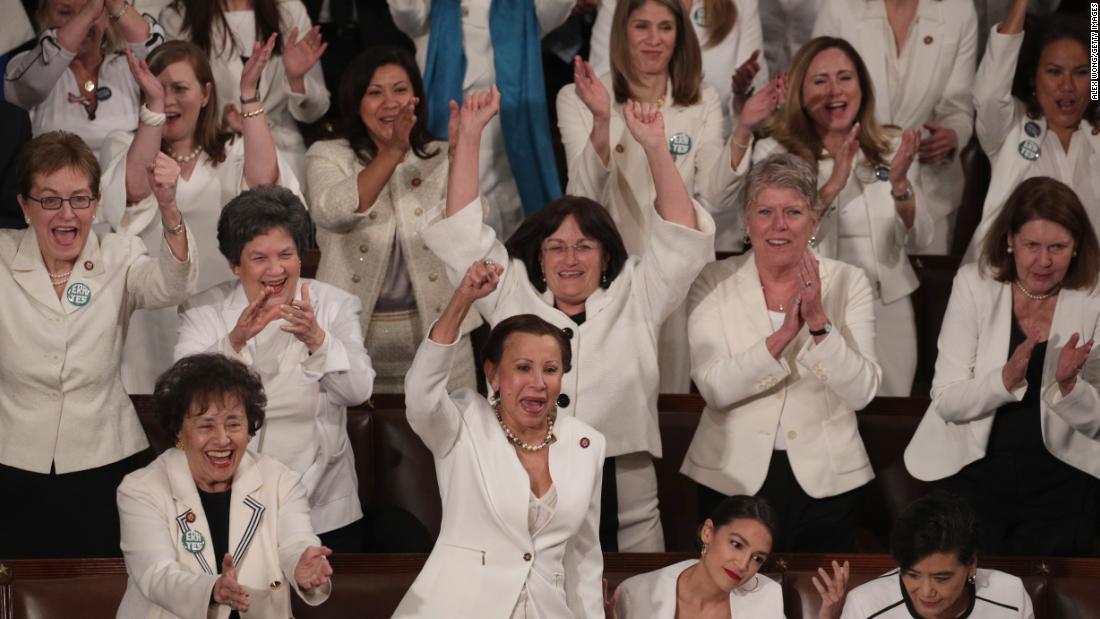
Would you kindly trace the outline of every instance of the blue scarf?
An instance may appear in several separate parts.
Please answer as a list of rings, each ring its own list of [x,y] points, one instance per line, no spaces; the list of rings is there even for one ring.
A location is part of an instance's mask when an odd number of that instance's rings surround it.
[[[545,88],[541,62],[541,36],[533,0],[492,0],[489,17],[490,36],[493,48],[496,84],[501,93],[500,118],[508,161],[519,192],[525,214],[529,215],[562,195],[550,138]],[[462,42],[460,0],[431,0],[431,29],[424,76],[428,108],[428,127],[434,135],[446,137],[450,100],[461,101],[467,64]]]

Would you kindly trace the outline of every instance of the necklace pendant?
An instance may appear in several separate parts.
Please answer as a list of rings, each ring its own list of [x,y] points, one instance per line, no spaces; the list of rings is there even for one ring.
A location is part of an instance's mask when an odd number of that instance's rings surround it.
[[[83,88],[85,92],[90,93],[94,92],[96,87],[95,83],[92,79],[87,79],[83,84]]]

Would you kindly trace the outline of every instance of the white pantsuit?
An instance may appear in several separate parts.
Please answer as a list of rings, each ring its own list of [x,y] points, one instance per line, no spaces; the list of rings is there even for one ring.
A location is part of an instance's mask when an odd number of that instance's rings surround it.
[[[603,560],[598,537],[602,467],[606,443],[600,433],[572,416],[559,415],[553,430],[557,439],[547,447],[550,475],[558,497],[553,516],[532,534],[529,527],[530,478],[500,426],[490,404],[476,392],[465,388],[449,395],[445,388],[455,346],[424,340],[407,377],[406,410],[410,425],[433,453],[443,506],[441,531],[429,558],[393,616],[397,618],[508,619],[523,591],[540,619],[592,619],[604,617],[601,584]]]
[[[894,125],[904,129],[921,127],[927,122],[934,122],[953,130],[957,137],[957,150],[943,163],[921,165],[917,180],[923,190],[922,207],[930,213],[936,227],[935,237],[925,253],[943,255],[949,253],[955,212],[961,201],[964,185],[963,171],[959,154],[969,141],[973,131],[972,93],[977,51],[977,16],[972,0],[920,0],[900,54],[887,18],[886,2],[879,0],[825,0],[818,14],[813,36],[827,35],[846,39],[853,45],[866,64],[875,92],[875,116],[880,125]]]
[[[618,619],[677,619],[677,583],[681,573],[700,562],[695,558],[672,564],[660,569],[631,577],[621,583],[619,600],[616,609]],[[731,614],[734,618],[745,617],[755,619],[784,619],[783,606],[783,590],[779,583],[758,572],[753,578],[758,583],[750,588],[751,582],[730,592],[729,599]]]
[[[321,348],[312,353],[295,336],[278,330],[286,322],[278,318],[237,352],[227,339],[249,302],[239,281],[226,282],[194,297],[179,308],[180,324],[174,355],[176,359],[200,353],[218,353],[241,361],[260,374],[268,399],[268,412],[265,424],[250,443],[250,449],[277,459],[300,475],[311,506],[313,530],[324,534],[362,518],[353,451],[347,435],[347,407],[359,405],[371,397],[374,374],[369,356],[364,348],[359,316],[361,309],[359,299],[335,287],[320,282],[299,279],[295,298],[302,298],[301,285],[309,283],[310,298],[318,325],[326,332]]]
[[[128,475],[117,490],[122,539],[121,544],[129,577],[125,593],[117,614],[117,619],[227,619],[232,609],[225,605],[211,605],[211,596],[223,558],[215,556],[211,530],[184,451],[171,448],[146,467]],[[307,604],[315,606],[327,600],[332,584],[300,591],[293,574],[302,553],[309,547],[321,545],[311,529],[308,504],[297,474],[271,458],[245,452],[232,482],[228,547],[233,557],[237,580],[250,597],[250,610],[241,617],[290,617],[292,588]],[[203,541],[200,552],[191,552],[183,546],[182,536],[191,530]]]

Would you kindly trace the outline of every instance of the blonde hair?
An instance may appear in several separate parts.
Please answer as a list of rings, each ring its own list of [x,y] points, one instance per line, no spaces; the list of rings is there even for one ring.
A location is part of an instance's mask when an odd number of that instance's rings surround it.
[[[109,22],[108,28],[104,31],[103,42],[101,42],[100,51],[104,57],[113,53],[121,53],[124,45],[124,39],[117,33],[113,24]],[[48,17],[48,6],[51,0],[41,0],[34,15],[34,20],[40,33],[51,28],[47,25]]]
[[[861,150],[872,167],[885,164],[885,155],[891,151],[890,135],[875,119],[874,111],[875,107],[874,90],[867,68],[856,50],[844,39],[824,36],[812,39],[801,47],[792,60],[788,87],[785,103],[777,112],[770,122],[771,136],[787,150],[813,164],[815,168],[824,155],[824,146],[812,119],[804,108],[802,100],[802,84],[813,60],[821,53],[829,49],[838,49],[847,56],[855,67],[861,92],[861,103],[855,119],[861,124],[858,139]]]
[[[722,42],[735,26],[738,15],[737,8],[733,0],[703,0],[704,17],[705,23],[703,27],[706,35],[706,40],[703,47],[707,49],[713,48]]]
[[[631,58],[627,34],[629,19],[633,12],[649,2],[665,7],[672,13],[676,24],[676,41],[668,67],[669,78],[672,83],[672,103],[682,106],[693,105],[700,100],[702,80],[702,62],[700,46],[693,29],[687,22],[680,0],[621,0],[617,4],[612,20],[611,37],[609,46],[613,89],[616,102],[624,103],[631,97],[630,84],[637,81]]]

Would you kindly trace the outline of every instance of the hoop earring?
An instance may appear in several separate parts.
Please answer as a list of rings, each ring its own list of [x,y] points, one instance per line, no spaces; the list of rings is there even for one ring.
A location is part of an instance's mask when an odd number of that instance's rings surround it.
[[[753,592],[759,588],[759,583],[758,576],[755,574],[752,580],[753,585],[752,588],[742,587],[742,591],[749,593]]]

